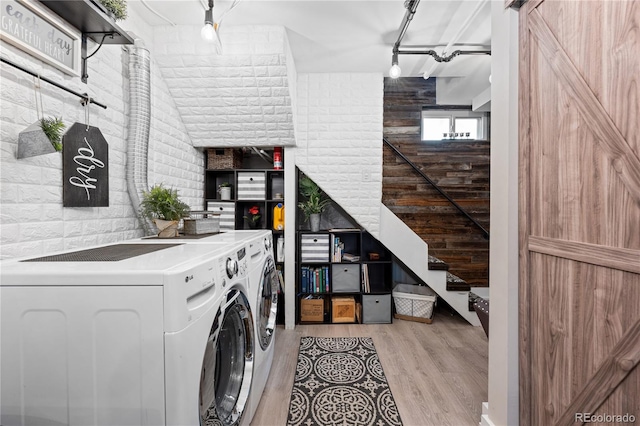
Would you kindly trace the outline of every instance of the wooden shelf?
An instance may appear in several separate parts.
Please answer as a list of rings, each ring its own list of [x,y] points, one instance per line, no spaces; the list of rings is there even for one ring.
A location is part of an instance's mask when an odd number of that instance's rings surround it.
[[[77,29],[82,32],[81,47],[81,81],[86,83],[88,78],[87,69],[88,71],[87,60],[97,52],[103,44],[119,45],[128,44],[134,44],[133,38],[125,31],[116,25],[115,21],[106,13],[102,6],[91,0],[40,0],[41,3]],[[99,44],[92,54],[88,54],[87,49],[87,39],[90,39]]]
[[[113,38],[109,37],[105,38],[104,44],[134,44],[133,38],[117,25],[109,15],[103,11],[102,6],[90,0],[40,0],[41,3],[84,34],[89,38],[97,43],[100,43],[104,34],[110,33],[114,34]]]

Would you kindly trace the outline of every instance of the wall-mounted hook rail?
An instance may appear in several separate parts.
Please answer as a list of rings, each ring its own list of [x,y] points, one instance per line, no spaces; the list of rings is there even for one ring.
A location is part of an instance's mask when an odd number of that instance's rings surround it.
[[[37,73],[21,66],[3,57],[0,57],[0,61],[20,70],[32,76],[37,77],[42,81],[46,82],[61,89],[78,97],[82,99],[81,103],[86,104],[87,101],[100,107],[107,110],[107,106],[103,104],[96,101],[87,94],[81,94],[58,83],[45,77],[41,76]]]

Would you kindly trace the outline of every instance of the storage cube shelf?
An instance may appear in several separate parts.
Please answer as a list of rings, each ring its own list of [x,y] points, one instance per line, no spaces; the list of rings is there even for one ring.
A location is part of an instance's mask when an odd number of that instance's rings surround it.
[[[245,149],[214,148],[206,150],[204,160],[204,191],[203,210],[219,214],[221,232],[238,229],[254,229],[245,217],[249,218],[252,207],[258,207],[260,218],[255,224],[255,229],[270,229],[273,233],[273,246],[276,263],[276,269],[282,273],[284,266],[283,250],[278,248],[278,239],[284,235],[283,221],[275,222],[274,208],[279,205],[286,207],[284,197],[284,170],[272,168],[274,164],[268,160],[268,156],[258,155],[253,151]],[[284,323],[284,287],[278,295],[278,313],[276,321],[279,325]],[[230,193],[227,197],[227,190],[221,191],[221,187],[230,188]],[[264,151],[271,155],[273,150],[265,147]],[[283,148],[281,158],[284,163],[285,150]],[[290,284],[291,292],[295,287]],[[325,310],[321,306],[320,313]],[[277,213],[282,213],[281,207]],[[283,216],[278,214],[278,219]],[[222,198],[224,192],[225,199]]]
[[[298,231],[297,268],[297,278],[298,322],[331,323],[390,323],[392,316],[391,291],[392,281],[392,254],[368,232],[357,229],[318,232]],[[309,314],[309,303],[315,303],[315,309],[323,308],[322,321],[318,312],[312,320]]]
[[[205,170],[205,210],[221,213],[221,230],[245,229],[252,229],[245,217],[250,217],[248,210],[255,206],[259,209],[260,219],[257,224],[258,229],[273,229],[274,207],[280,203],[284,205],[284,172],[280,170],[263,169],[259,170]],[[227,200],[222,200],[219,188],[224,183],[231,184],[231,198]]]

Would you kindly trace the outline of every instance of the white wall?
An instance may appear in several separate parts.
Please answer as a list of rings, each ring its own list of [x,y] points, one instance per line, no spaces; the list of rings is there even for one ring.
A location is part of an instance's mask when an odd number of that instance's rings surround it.
[[[128,239],[142,235],[142,230],[135,216],[127,191],[125,178],[127,123],[127,94],[128,88],[126,54],[121,46],[104,45],[89,61],[88,84],[82,84],[79,77],[70,77],[3,42],[0,42],[3,56],[81,93],[86,92],[109,108],[105,110],[95,106],[90,107],[90,124],[99,127],[109,144],[110,206],[102,208],[62,208],[62,157],[60,152],[18,160],[16,156],[18,133],[37,120],[32,77],[5,64],[0,65],[1,86],[0,92],[0,258],[35,255],[66,249],[82,247]],[[203,165],[202,154],[193,148],[156,66],[152,64],[152,118],[150,140],[149,184],[162,183],[176,187],[186,202],[198,209],[202,207]],[[43,82],[42,93],[45,115],[61,117],[68,127],[75,122],[84,122],[84,111],[77,97]],[[123,29],[133,28],[140,37],[149,37],[151,30],[139,17],[134,15],[120,25]],[[89,52],[95,50],[95,44],[90,43]]]
[[[307,174],[335,201],[361,225],[375,236],[379,236],[380,206],[382,194],[383,75],[376,73],[341,73],[319,74],[298,74],[297,87],[296,141],[295,156],[296,165]]]
[[[220,37],[223,49],[221,54],[216,53],[214,45],[203,41],[200,36],[201,26],[163,26],[154,28],[155,51],[159,65],[194,145],[199,147],[222,146],[290,146],[295,145],[290,84],[295,77],[295,67],[292,62],[285,27],[272,25],[222,27]]]
[[[504,2],[492,2],[492,75],[491,182],[490,299],[491,318],[490,323],[488,386],[489,412],[483,419],[483,424],[508,425],[517,425],[519,421],[518,388],[518,158],[518,12],[510,9],[504,10]]]

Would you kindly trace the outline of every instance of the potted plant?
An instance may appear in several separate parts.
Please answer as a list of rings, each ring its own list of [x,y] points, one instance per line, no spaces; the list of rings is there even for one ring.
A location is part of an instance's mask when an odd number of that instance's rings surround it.
[[[52,153],[62,150],[62,137],[65,127],[66,127],[61,118],[47,117],[38,120],[19,133],[18,138],[18,147],[17,158],[23,158]]]
[[[219,185],[218,191],[220,195],[220,199],[223,200],[230,200],[231,198],[231,184],[228,182],[224,182]]]
[[[178,237],[178,224],[181,219],[189,215],[190,209],[186,204],[179,199],[177,189],[166,188],[161,184],[153,186],[148,192],[143,192],[143,199],[140,204],[140,213],[154,222],[159,231],[158,236],[162,238]]]
[[[107,10],[108,14],[112,17],[114,21],[122,20],[127,17],[127,5],[126,0],[99,0],[99,3]]]
[[[254,229],[260,227],[261,215],[259,206],[255,205],[248,209],[248,214],[243,217],[249,228]]]
[[[311,231],[316,232],[319,230],[320,222],[320,215],[331,202],[324,193],[312,179],[305,175],[301,177],[299,184],[299,193],[307,199],[299,203],[298,206],[305,215],[305,220],[310,222]]]

